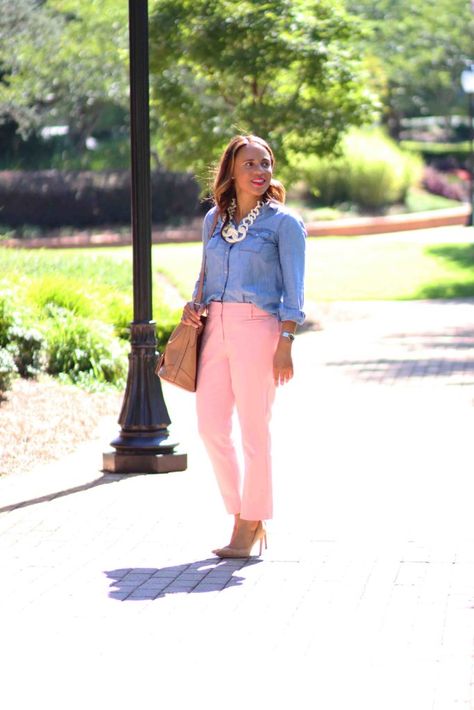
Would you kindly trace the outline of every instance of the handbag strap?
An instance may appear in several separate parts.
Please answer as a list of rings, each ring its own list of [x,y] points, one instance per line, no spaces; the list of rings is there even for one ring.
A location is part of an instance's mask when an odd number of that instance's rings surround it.
[[[194,300],[194,303],[201,304],[203,292],[204,280],[205,273],[206,255],[205,245],[203,242],[203,251],[201,269],[196,297]],[[212,236],[213,233],[218,221],[220,212],[217,208],[214,218],[212,226],[211,225],[210,235]]]

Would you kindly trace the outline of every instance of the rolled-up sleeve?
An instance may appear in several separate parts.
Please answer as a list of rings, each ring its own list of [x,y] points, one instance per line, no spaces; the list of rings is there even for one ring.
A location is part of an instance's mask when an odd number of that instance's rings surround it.
[[[278,240],[279,256],[283,282],[282,298],[279,310],[279,317],[281,321],[290,320],[302,325],[305,319],[305,314],[303,310],[304,302],[305,249],[306,245],[306,230],[302,221],[292,214],[288,214],[282,221],[278,231]]]

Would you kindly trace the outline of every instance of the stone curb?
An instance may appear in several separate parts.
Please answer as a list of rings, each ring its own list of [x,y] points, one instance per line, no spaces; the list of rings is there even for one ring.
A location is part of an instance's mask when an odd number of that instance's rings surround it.
[[[458,207],[428,212],[383,216],[310,222],[306,224],[309,236],[352,236],[384,233],[456,225],[465,225],[470,212],[470,205],[464,204]],[[1,246],[12,248],[69,248],[127,246],[131,244],[131,233],[119,234],[109,230],[95,234],[85,233],[63,236],[26,239],[10,239],[0,242]],[[201,229],[196,221],[187,228],[175,229],[152,230],[152,243],[166,243],[199,242],[201,238]]]
[[[458,207],[419,213],[412,213],[384,216],[314,222],[307,224],[308,236],[352,236],[385,233],[389,232],[432,228],[436,227],[458,225],[465,225],[471,209],[467,203]]]

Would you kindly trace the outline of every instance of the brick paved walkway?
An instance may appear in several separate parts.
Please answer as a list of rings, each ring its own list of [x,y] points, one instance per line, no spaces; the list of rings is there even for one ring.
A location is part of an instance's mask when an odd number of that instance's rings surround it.
[[[1,700],[4,710],[31,708],[220,708],[289,706],[325,710],[455,710],[473,707],[474,593],[474,488],[472,454],[474,375],[474,305],[474,301],[342,304],[319,308],[314,316],[325,328],[300,334],[295,345],[296,379],[279,393],[274,418],[276,517],[269,530],[269,549],[262,559],[219,561],[208,551],[226,542],[229,526],[196,431],[192,396],[166,386],[165,395],[178,434],[190,459],[189,471],[161,476],[103,476],[99,470],[102,450],[86,445],[68,458],[39,470],[0,480],[0,646]],[[104,423],[104,445],[115,433],[114,423]]]

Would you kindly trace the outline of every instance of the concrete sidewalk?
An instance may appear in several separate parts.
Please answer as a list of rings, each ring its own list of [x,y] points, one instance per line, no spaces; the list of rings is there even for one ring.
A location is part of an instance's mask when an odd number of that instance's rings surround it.
[[[189,457],[189,471],[160,476],[105,476],[100,473],[101,454],[117,431],[114,422],[105,423],[103,445],[87,445],[58,463],[0,481],[0,630],[0,699],[4,710],[31,708],[222,708],[282,706],[328,710],[451,710],[474,707],[473,680],[474,616],[474,483],[472,455],[474,376],[474,300],[465,301],[340,304],[318,309],[312,318],[323,322],[324,330],[300,333],[295,344],[296,380],[279,392],[274,415],[275,519],[269,526],[269,548],[262,559],[219,561],[209,550],[227,542],[230,527],[196,431],[193,396],[165,385],[164,392],[177,433]]]

